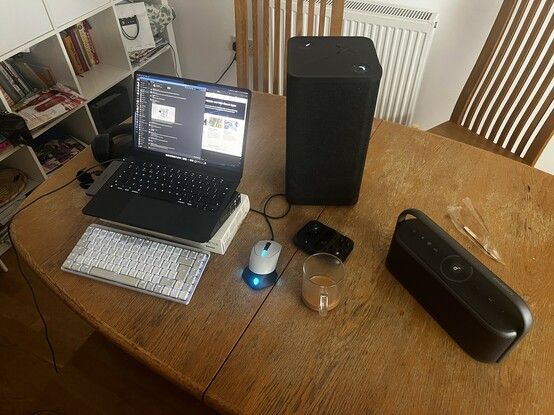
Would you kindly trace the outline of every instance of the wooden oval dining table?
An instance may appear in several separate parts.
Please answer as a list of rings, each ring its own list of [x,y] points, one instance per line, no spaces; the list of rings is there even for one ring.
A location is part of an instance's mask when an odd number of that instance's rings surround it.
[[[240,280],[254,242],[270,237],[263,216],[250,212],[224,255],[213,254],[189,306],[173,302],[63,272],[60,267],[88,224],[99,221],[80,212],[89,199],[76,181],[34,203],[17,215],[12,225],[13,242],[18,252],[48,287],[102,334],[138,360],[219,411],[227,413],[266,414],[472,413],[554,413],[554,177],[524,164],[423,131],[375,119],[373,124],[359,201],[355,206],[293,206],[285,218],[272,221],[277,241],[284,246],[277,268],[280,278],[274,287],[255,292]],[[534,327],[513,352],[500,364],[483,364],[467,356],[386,270],[385,259],[398,213],[409,207],[421,209],[524,298],[533,313]],[[306,222],[317,219],[353,239],[355,248],[347,260],[343,302],[324,318],[304,306],[300,296],[303,260],[308,256],[293,245],[293,236]],[[285,156],[285,97],[254,92],[250,119],[244,175],[238,190],[248,195],[253,208],[260,209],[269,195],[284,192]],[[504,261],[495,262],[456,230],[447,215],[447,207],[469,197],[478,209]],[[72,180],[78,170],[96,165],[89,147],[59,169],[27,199],[26,204]],[[284,200],[274,200],[269,209],[275,215],[285,208]]]

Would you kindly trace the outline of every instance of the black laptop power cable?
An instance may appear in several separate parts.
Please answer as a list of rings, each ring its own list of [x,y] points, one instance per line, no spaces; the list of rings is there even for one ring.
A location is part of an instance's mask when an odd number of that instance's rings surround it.
[[[236,60],[236,51],[231,61],[221,75],[215,82],[215,84],[219,83],[222,79],[227,73],[230,69],[233,64]]]
[[[284,197],[286,201],[286,195],[282,193],[275,193],[277,194],[270,195],[264,203],[262,211],[257,210],[252,208],[249,210],[263,216],[265,220],[268,225],[271,235],[271,240],[274,240],[274,231],[270,219],[273,220],[281,219],[288,215],[291,208],[291,204],[287,202],[288,205],[286,210],[282,214],[276,215],[271,215],[267,213],[267,208],[269,204],[274,198],[279,197]]]
[[[118,158],[116,159],[111,159],[100,163],[84,170],[80,170],[73,179],[61,186],[38,197],[20,209],[15,213],[7,224],[8,232],[16,258],[17,267],[31,293],[34,305],[43,325],[45,339],[51,354],[53,366],[56,373],[59,372],[56,359],[55,351],[51,342],[48,331],[48,326],[45,318],[41,310],[33,287],[30,280],[25,273],[24,273],[19,254],[13,242],[11,231],[11,225],[17,215],[40,200],[61,190],[80,178],[82,176],[89,173],[90,171],[102,166],[113,161],[122,160]]]

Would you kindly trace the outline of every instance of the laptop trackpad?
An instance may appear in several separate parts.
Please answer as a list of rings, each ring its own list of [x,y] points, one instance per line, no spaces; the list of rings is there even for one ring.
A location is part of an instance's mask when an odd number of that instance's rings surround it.
[[[135,226],[153,230],[159,230],[170,229],[174,226],[179,215],[183,211],[180,207],[164,201],[142,197],[135,197],[125,207],[119,215],[121,221]]]

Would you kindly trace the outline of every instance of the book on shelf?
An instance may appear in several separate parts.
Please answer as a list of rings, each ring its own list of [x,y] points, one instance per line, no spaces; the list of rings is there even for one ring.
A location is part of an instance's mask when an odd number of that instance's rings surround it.
[[[19,104],[17,114],[21,116],[25,121],[29,130],[33,131],[43,126],[58,117],[78,107],[87,100],[64,85],[58,83],[53,87],[45,91],[42,91],[26,99]]]
[[[29,93],[32,89],[22,77],[19,73],[15,70],[10,61],[10,58],[2,63],[16,84],[18,85],[25,95]]]
[[[85,71],[79,59],[78,54],[71,37],[69,33],[63,32],[62,39],[71,64],[76,75],[82,75]]]
[[[34,76],[38,77],[42,83],[46,85],[46,88],[53,87],[56,83],[56,79],[52,71],[49,67],[38,64],[34,62],[30,59],[26,57],[24,53],[20,53],[13,58],[17,66],[20,63],[24,64],[27,69],[33,72]],[[26,77],[26,75],[23,71],[22,74]],[[30,82],[32,79],[27,78]]]
[[[33,69],[27,62],[22,61],[14,60],[13,65],[24,78],[32,89],[39,90],[47,89],[48,87],[53,85],[48,85]]]
[[[78,23],[75,27],[80,43],[83,49],[84,54],[90,67],[100,63],[89,29],[90,29],[90,24],[85,19],[85,21]]]
[[[68,28],[68,32],[71,38],[72,43],[75,48],[79,61],[84,70],[84,72],[87,72],[90,68],[85,58],[82,48],[81,43],[79,39],[76,31],[74,27]]]
[[[92,56],[86,49],[87,44],[88,40],[85,33],[83,22],[75,25],[73,31],[78,39],[78,43],[81,48],[81,51],[88,67],[91,68],[95,63],[92,58]]]
[[[56,84],[55,79],[50,68],[35,64],[31,62],[25,57],[25,53],[21,53],[0,63],[0,90],[12,110],[19,102],[33,94],[37,91],[46,89]]]
[[[5,89],[13,94],[12,98],[17,102],[18,101],[25,97],[25,93],[23,91],[10,74],[4,65],[4,62],[0,62],[0,75],[3,79],[3,85]]]
[[[64,137],[58,138],[53,138],[40,145],[35,148],[36,155],[46,174],[48,174],[55,170],[72,158],[85,148],[85,144],[73,137],[66,134]]]
[[[10,107],[15,104],[15,102],[12,98],[5,90],[2,86],[1,82],[0,85],[0,92],[4,97],[7,103]]]
[[[71,27],[70,27],[61,33],[62,39],[70,60],[72,66],[76,74],[79,75],[89,71],[91,67],[100,63],[100,62],[90,31],[91,27],[87,20],[84,20]]]

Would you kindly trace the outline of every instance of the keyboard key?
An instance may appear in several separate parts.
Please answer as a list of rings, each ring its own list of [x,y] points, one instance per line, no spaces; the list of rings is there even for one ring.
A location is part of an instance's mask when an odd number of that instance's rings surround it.
[[[179,270],[176,276],[176,279],[180,281],[184,281],[188,275],[190,271],[190,267],[184,267],[186,268]]]
[[[97,277],[110,280],[116,282],[135,287],[138,284],[139,280],[130,276],[121,275],[110,271],[99,268],[94,267],[90,269],[90,274]]]
[[[174,287],[173,286],[174,282],[175,281],[165,277],[163,278],[161,278],[159,284],[166,286]]]

